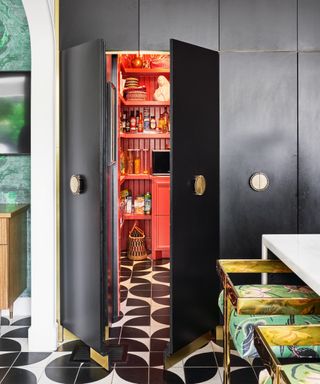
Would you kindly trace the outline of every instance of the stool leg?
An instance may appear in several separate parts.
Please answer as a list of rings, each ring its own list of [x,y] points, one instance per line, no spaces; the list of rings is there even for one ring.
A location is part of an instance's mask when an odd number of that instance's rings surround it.
[[[223,384],[230,384],[230,338],[229,325],[231,309],[230,304],[231,306],[231,304],[227,296],[227,291],[225,287],[224,292],[224,322],[223,333],[224,331],[223,340],[223,347],[224,365]]]
[[[9,307],[9,316],[11,320],[13,317],[13,302]]]

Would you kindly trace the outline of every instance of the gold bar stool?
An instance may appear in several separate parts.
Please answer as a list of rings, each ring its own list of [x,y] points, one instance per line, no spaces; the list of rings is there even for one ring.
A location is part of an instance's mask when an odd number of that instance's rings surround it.
[[[231,273],[293,273],[290,269],[279,260],[259,260],[230,259],[226,260],[220,259],[217,263],[217,270],[223,286],[223,290],[219,297],[219,306],[224,316],[224,325],[223,329],[224,337],[223,345],[224,349],[224,384],[230,384],[230,342],[231,338],[241,357],[246,358],[253,358],[258,356],[254,343],[254,328],[258,325],[315,324],[320,323],[320,297],[307,286],[281,285],[266,285],[256,284],[234,286],[229,275]]]
[[[254,340],[255,346],[261,358],[269,373],[269,377],[260,381],[259,384],[277,384],[320,383],[320,362],[314,362],[314,357],[320,358],[320,324],[315,325],[310,325],[269,326],[257,326],[254,332]],[[297,358],[297,363],[283,364],[277,356],[279,348],[291,348],[295,349]],[[303,363],[299,362],[302,356],[305,359]],[[302,352],[300,355],[299,350]]]

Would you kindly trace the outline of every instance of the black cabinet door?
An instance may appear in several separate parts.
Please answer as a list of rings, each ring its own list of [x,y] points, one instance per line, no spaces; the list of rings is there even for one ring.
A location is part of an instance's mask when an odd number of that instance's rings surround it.
[[[299,0],[298,5],[299,5],[298,14],[299,17],[298,22],[298,44],[299,50],[320,50],[320,0]]]
[[[79,44],[83,42],[101,38],[106,41],[108,50],[138,50],[138,0],[123,0],[119,1],[111,0],[60,0],[60,48],[64,49]]]
[[[171,153],[171,299],[170,355],[177,352],[214,328],[217,322],[218,277],[215,268],[215,263],[219,256],[219,54],[213,51],[171,39],[171,124],[172,130]],[[195,175],[203,175],[206,180],[206,189],[203,195],[196,195],[194,191],[194,179]],[[192,86],[190,86],[188,79],[192,79]]]
[[[106,210],[105,203],[106,199],[105,160],[106,154],[105,141],[105,48],[102,39],[68,49],[62,52],[61,73],[62,86],[61,93],[61,114],[62,118],[61,131],[61,274],[61,321],[62,325],[76,335],[88,345],[97,351],[101,351],[105,325],[107,325],[106,279],[105,214]],[[70,186],[71,175],[81,175],[83,179],[83,191],[79,194],[72,194]]]
[[[297,44],[297,0],[224,0],[220,2],[220,32],[221,50],[296,50]]]
[[[220,207],[221,211],[221,258],[261,258],[261,234],[297,233],[297,57],[295,53],[282,53],[221,53],[220,70],[221,91],[220,95],[221,111],[220,129],[221,173]],[[264,192],[256,192],[249,186],[249,180],[252,174],[261,171],[269,177],[270,185]]]
[[[311,53],[300,53],[299,56],[299,233],[320,233],[320,218],[319,214],[320,204],[320,195],[319,191],[320,175],[320,153],[319,149],[320,137],[320,106],[319,102],[320,98],[320,52],[315,52]]]
[[[184,40],[197,45],[208,48],[218,50],[218,0],[140,0],[141,48],[145,50],[169,50],[169,40],[171,38]]]

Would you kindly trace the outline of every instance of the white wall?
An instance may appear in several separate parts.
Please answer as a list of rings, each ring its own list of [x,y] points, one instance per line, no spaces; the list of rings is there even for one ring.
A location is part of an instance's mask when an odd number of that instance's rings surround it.
[[[53,0],[22,0],[25,10],[29,25],[31,45],[31,68],[32,72],[31,95],[31,216],[31,309],[32,325],[29,331],[29,350],[34,351],[50,351],[56,348],[57,338],[55,292],[56,287],[55,272],[56,267],[55,248],[55,115],[55,95],[54,91],[55,59],[54,29],[53,16]]]

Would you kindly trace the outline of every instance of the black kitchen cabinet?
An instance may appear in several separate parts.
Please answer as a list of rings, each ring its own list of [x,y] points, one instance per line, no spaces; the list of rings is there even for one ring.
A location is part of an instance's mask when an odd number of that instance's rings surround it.
[[[261,234],[297,233],[297,71],[297,58],[295,53],[230,53],[221,53],[220,64],[220,100],[221,104],[220,139],[220,209],[221,213],[220,226],[221,241],[220,254],[221,258],[261,258]],[[269,178],[269,186],[264,192],[256,192],[249,186],[249,180],[252,174],[259,171],[264,172]]]
[[[298,16],[299,14],[298,25],[298,44],[299,50],[320,50],[320,0],[299,0],[298,5],[299,3]]]
[[[140,0],[141,49],[146,50],[169,50],[169,39],[171,38],[183,40],[209,49],[218,50],[218,0]]]
[[[221,0],[220,5],[220,50],[296,50],[297,42],[297,0]]]
[[[320,136],[320,132],[319,128],[320,122],[320,107],[319,103],[320,97],[320,52],[315,52],[311,53],[300,53],[299,56],[299,233],[320,233],[320,221],[319,217],[320,201],[319,187],[320,183],[320,154],[319,150]]]
[[[138,0],[123,0],[119,1],[109,0],[60,0],[60,45],[61,49],[65,49],[83,42],[101,38],[105,40],[109,50],[138,50]]]

